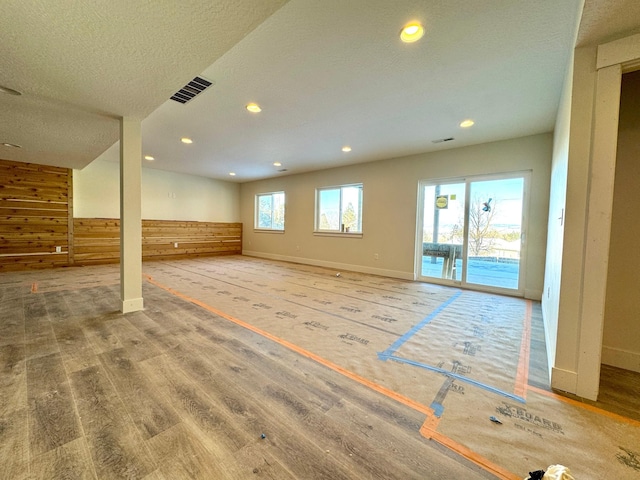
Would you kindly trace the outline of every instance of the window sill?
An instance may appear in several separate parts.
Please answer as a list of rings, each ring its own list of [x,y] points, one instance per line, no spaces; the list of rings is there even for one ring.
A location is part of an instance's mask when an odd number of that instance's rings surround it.
[[[314,231],[313,234],[315,236],[341,237],[348,238],[363,238],[363,233],[359,232],[358,233],[344,232],[336,232],[318,231]]]
[[[258,229],[254,228],[254,233],[258,233],[277,234],[284,234],[285,232],[284,230],[264,229]]]

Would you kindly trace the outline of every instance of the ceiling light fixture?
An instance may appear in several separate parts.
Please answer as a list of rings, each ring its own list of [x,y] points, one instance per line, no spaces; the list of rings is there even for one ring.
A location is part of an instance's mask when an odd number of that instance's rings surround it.
[[[236,173],[234,172],[230,172],[229,175],[232,176],[236,176]]]
[[[418,22],[411,22],[406,25],[402,28],[400,35],[401,40],[405,43],[412,43],[418,41],[424,34],[424,29],[422,25]]]
[[[19,145],[10,143],[2,143],[3,146],[13,148],[23,148]]]
[[[154,157],[149,155],[145,155],[144,158],[145,160],[152,161],[156,159]]]
[[[188,144],[192,144],[193,142],[193,140],[187,137],[182,137],[181,140],[182,143]]]
[[[458,125],[463,128],[468,128],[474,125],[475,122],[473,120],[469,119],[463,121]]]
[[[282,166],[281,162],[274,162],[273,165],[277,167],[278,167]]]
[[[342,147],[342,151],[346,153],[352,151],[352,148],[351,147],[347,145],[347,146]]]
[[[254,103],[250,103],[246,105],[246,108],[249,112],[254,113],[260,113],[262,110],[260,106],[258,104]]]
[[[16,90],[6,87],[0,85],[0,92],[5,93],[11,95],[18,96],[22,95],[22,93]]]

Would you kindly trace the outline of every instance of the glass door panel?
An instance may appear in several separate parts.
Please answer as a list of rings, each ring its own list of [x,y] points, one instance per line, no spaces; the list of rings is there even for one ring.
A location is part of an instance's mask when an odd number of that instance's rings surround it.
[[[422,250],[420,275],[429,279],[435,278],[452,282],[460,282],[463,270],[463,249],[465,209],[465,182],[443,184],[423,185],[421,194],[423,199],[422,212]]]
[[[485,286],[517,290],[519,288],[524,188],[524,178],[505,178],[470,182],[469,197],[466,270],[466,283]]]

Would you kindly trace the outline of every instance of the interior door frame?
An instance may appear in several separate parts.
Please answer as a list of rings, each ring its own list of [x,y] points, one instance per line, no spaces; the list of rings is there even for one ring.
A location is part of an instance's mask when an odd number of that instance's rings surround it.
[[[579,311],[581,320],[579,327],[577,369],[573,393],[595,401],[598,397],[602,354],[604,319],[604,311],[608,270],[609,244],[613,203],[622,74],[640,69],[640,33],[598,46],[596,58],[596,81],[590,155],[590,168],[587,219],[585,235],[585,249],[583,253],[583,271],[590,274],[582,276]]]
[[[526,266],[528,243],[528,229],[530,198],[531,170],[502,172],[454,177],[419,180],[418,185],[418,198],[416,226],[416,240],[414,258],[414,280],[448,286],[455,286],[470,290],[520,297],[524,297],[526,288]],[[470,201],[470,186],[472,182],[498,180],[512,178],[523,178],[523,195],[521,219],[521,243],[518,285],[517,289],[504,288],[470,283],[466,282],[468,250],[468,238],[469,228],[468,221]],[[461,183],[465,184],[464,226],[462,255],[463,259],[463,266],[460,280],[446,279],[422,276],[422,241],[424,226],[424,187],[428,186],[448,184]]]

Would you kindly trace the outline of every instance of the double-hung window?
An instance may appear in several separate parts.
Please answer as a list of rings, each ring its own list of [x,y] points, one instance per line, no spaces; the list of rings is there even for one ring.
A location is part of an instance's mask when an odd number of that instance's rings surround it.
[[[352,184],[339,186],[318,188],[316,191],[316,209],[315,230],[319,233],[347,233],[362,234],[362,202],[363,188],[362,184]]]
[[[256,195],[255,220],[255,229],[258,230],[284,231],[285,221],[285,192],[272,192],[270,193],[264,193]]]

